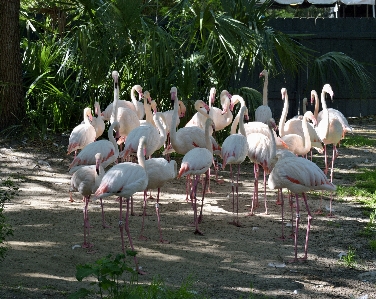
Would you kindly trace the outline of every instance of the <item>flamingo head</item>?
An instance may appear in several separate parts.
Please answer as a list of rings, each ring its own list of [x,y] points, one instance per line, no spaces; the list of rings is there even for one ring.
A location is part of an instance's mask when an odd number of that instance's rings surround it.
[[[287,89],[286,88],[282,88],[281,90],[282,100],[284,100],[286,96],[287,92]]]
[[[184,103],[180,100],[179,101],[179,118],[181,118],[185,116],[186,111],[186,107]]]
[[[268,122],[268,126],[272,128],[272,129],[276,131],[277,130],[277,126],[275,121],[274,118],[270,118]]]
[[[212,104],[216,101],[215,100],[216,90],[213,86],[210,91],[210,99],[209,99]]]
[[[308,111],[304,114],[304,118],[305,116],[307,120],[308,118],[311,122],[312,120],[313,125],[315,126],[317,125],[317,121],[315,117],[314,118],[314,114],[310,111]]]
[[[172,104],[177,98],[177,89],[176,87],[172,87],[170,91],[171,99]]]
[[[98,176],[99,174],[99,170],[101,161],[101,157],[102,157],[101,153],[97,153],[96,155],[95,153],[96,165],[96,172]]]
[[[260,79],[262,77],[266,77],[268,74],[268,72],[265,68],[259,75]]]
[[[112,73],[112,77],[114,81],[115,88],[118,88],[118,83],[119,75],[118,71],[113,71]]]
[[[152,100],[151,95],[150,97],[150,93],[149,91],[145,91],[142,95],[142,96],[145,100],[146,98],[149,104],[150,104]]]
[[[152,100],[150,103],[151,107],[153,111],[153,114],[156,114],[157,112],[157,105],[155,101],[156,100]]]
[[[323,87],[323,92],[325,92],[329,94],[331,98],[332,102],[333,100],[333,98],[334,94],[332,89],[330,85],[331,84],[325,84]]]
[[[317,92],[314,90],[312,90],[311,93],[311,106],[317,98]]]

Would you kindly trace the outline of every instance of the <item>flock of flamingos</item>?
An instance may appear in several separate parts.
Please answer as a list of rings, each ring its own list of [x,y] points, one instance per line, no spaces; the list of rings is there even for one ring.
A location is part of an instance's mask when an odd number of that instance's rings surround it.
[[[212,164],[216,173],[218,169],[217,156],[222,158],[222,168],[229,164],[232,183],[232,202],[234,218],[232,224],[239,226],[238,213],[238,182],[241,163],[248,157],[254,165],[254,190],[250,215],[254,214],[254,209],[258,207],[258,177],[260,165],[264,173],[264,191],[265,213],[267,213],[266,194],[266,183],[269,188],[278,190],[278,201],[282,206],[282,238],[284,238],[283,225],[283,199],[282,188],[287,188],[295,197],[296,216],[294,237],[295,246],[294,261],[307,259],[308,240],[312,216],[307,203],[306,192],[313,190],[335,191],[337,187],[332,183],[334,162],[338,154],[336,146],[348,131],[352,130],[343,114],[337,110],[327,107],[325,98],[327,94],[333,99],[333,91],[329,84],[324,85],[319,99],[316,91],[311,91],[311,103],[315,105],[314,113],[305,110],[307,99],[302,100],[304,113],[286,121],[288,110],[288,96],[286,88],[282,88],[281,93],[284,104],[277,131],[277,127],[267,100],[268,71],[264,70],[259,76],[264,77],[263,104],[255,110],[255,122],[248,122],[248,111],[244,99],[238,95],[231,95],[226,89],[220,93],[221,108],[214,107],[216,88],[211,88],[208,105],[202,99],[195,102],[196,113],[185,127],[178,128],[185,111],[184,103],[178,99],[176,86],[170,90],[173,109],[165,112],[157,112],[157,106],[148,91],[143,92],[141,86],[135,84],[131,91],[131,101],[119,100],[119,75],[117,71],[112,72],[114,83],[114,101],[101,113],[99,103],[95,102],[95,118],[89,108],[84,109],[84,121],[73,129],[69,139],[68,154],[74,153],[74,158],[68,169],[72,175],[70,191],[77,191],[84,197],[84,249],[94,246],[89,242],[89,231],[88,204],[91,196],[101,201],[103,226],[106,227],[102,199],[113,195],[117,196],[120,205],[119,224],[123,253],[124,251],[124,227],[132,250],[134,250],[129,230],[129,214],[133,213],[132,194],[144,191],[144,217],[148,190],[158,189],[156,208],[160,238],[160,242],[168,242],[162,238],[158,206],[160,188],[168,181],[177,178],[186,177],[187,200],[191,200],[194,213],[195,234],[203,234],[199,228],[202,217],[202,211],[205,192],[210,186],[210,173]],[[299,223],[299,195],[301,195],[308,214],[308,219],[304,255],[301,259],[297,255],[297,243]],[[322,170],[308,158],[313,149],[325,155],[325,169]],[[231,133],[220,146],[213,136],[213,132],[222,130],[231,124]],[[176,162],[168,156],[173,152],[184,155],[179,170]],[[197,211],[197,188],[201,183],[203,192],[200,212]],[[334,146],[330,166],[328,162],[326,147],[329,143]],[[104,132],[107,120],[111,124],[108,130],[108,139],[98,139]],[[166,158],[151,156],[162,148]],[[240,105],[237,115],[233,118],[233,109],[236,104]],[[136,268],[138,272],[142,272],[135,257]],[[123,216],[123,204],[126,204],[125,220]],[[232,166],[237,167],[237,174],[232,172]],[[327,175],[329,168],[331,169],[329,179]],[[143,219],[141,233],[141,238],[144,226]],[[290,195],[290,205],[292,210],[292,200]],[[322,108],[319,113],[320,99]],[[204,180],[200,179],[205,174]]]

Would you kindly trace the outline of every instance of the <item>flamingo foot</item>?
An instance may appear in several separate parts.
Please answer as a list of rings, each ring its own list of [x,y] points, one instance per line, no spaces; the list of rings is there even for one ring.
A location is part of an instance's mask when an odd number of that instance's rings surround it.
[[[164,244],[168,244],[171,242],[167,240],[166,240],[162,238],[160,239],[160,243]]]
[[[217,178],[216,183],[221,184],[222,184],[226,181],[222,179],[218,179]]]
[[[194,234],[203,236],[204,234],[198,229],[196,229],[194,233]]]
[[[139,236],[139,240],[147,241],[149,239],[145,236],[141,235]]]
[[[279,237],[276,239],[283,241],[287,240],[285,239],[287,238],[283,235]]]
[[[147,199],[155,199],[155,196],[154,198],[151,194]]]
[[[305,257],[299,258],[295,258],[289,261],[289,263],[303,262],[307,262],[307,260],[308,260],[306,256]]]
[[[327,217],[332,218],[336,218],[336,217],[331,211],[327,216]]]
[[[111,228],[111,226],[104,222],[102,224],[103,229],[104,228]]]
[[[147,272],[140,270],[142,269],[137,269],[138,274],[142,275],[146,275],[147,273]]]
[[[203,216],[201,215],[199,216],[197,221],[199,222],[197,223],[201,223],[203,218]]]
[[[242,223],[241,225],[240,222],[238,220],[235,220],[228,222],[228,224],[233,225],[237,227],[243,227]]]
[[[88,243],[83,243],[82,248],[86,248],[89,249],[95,246],[91,243],[87,242]]]
[[[282,205],[282,201],[279,200],[279,198],[276,202],[276,205]]]
[[[321,208],[319,209],[318,210],[314,212],[314,214],[319,215],[323,215],[324,214],[322,209]]]

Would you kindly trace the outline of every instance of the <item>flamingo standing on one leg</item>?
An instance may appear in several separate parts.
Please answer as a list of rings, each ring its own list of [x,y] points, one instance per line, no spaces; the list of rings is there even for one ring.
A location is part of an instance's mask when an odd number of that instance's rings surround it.
[[[268,185],[270,189],[277,189],[286,188],[296,195],[296,220],[294,246],[294,258],[292,262],[298,261],[297,252],[298,234],[300,218],[300,211],[298,194],[302,194],[308,215],[308,219],[305,242],[304,256],[301,260],[307,260],[308,248],[308,241],[312,216],[307,201],[306,192],[313,190],[327,190],[332,191],[336,190],[336,186],[331,183],[321,169],[316,164],[305,158],[288,155],[285,156],[281,155],[277,155],[278,160],[275,165],[268,178]]]
[[[190,197],[192,201],[194,216],[195,234],[204,235],[199,229],[198,224],[202,218],[202,214],[203,204],[208,178],[208,171],[213,161],[213,152],[212,143],[210,137],[209,128],[215,125],[211,118],[208,118],[206,122],[205,131],[205,137],[206,147],[202,148],[196,147],[187,152],[183,158],[179,172],[178,177],[179,178],[185,175],[196,175],[196,178],[191,189],[190,193]],[[201,174],[205,174],[205,179],[203,189],[201,209],[199,218],[197,215],[197,187],[199,179]]]
[[[103,177],[100,185],[95,193],[95,199],[99,198],[103,198],[114,195],[118,196],[120,205],[119,222],[119,226],[123,252],[125,255],[125,250],[123,230],[124,230],[123,213],[123,197],[125,197],[127,205],[126,207],[125,224],[125,228],[132,251],[134,251],[134,248],[129,228],[129,204],[130,198],[134,193],[144,191],[148,184],[148,176],[145,169],[145,160],[142,147],[142,139],[140,142],[137,154],[138,159],[138,163],[126,162],[120,163],[109,169]],[[139,269],[136,255],[134,258],[136,266],[136,270],[141,274],[146,274]]]
[[[88,215],[88,206],[89,200],[91,195],[94,194],[100,184],[105,172],[101,164],[101,153],[97,153],[95,156],[95,165],[87,165],[80,168],[74,173],[71,179],[71,186],[70,191],[77,191],[83,196],[84,202],[84,208],[83,212],[84,216],[84,239],[83,248],[90,248],[94,246],[88,241],[90,232],[90,227]],[[71,193],[70,195],[71,201],[73,201]]]
[[[238,220],[238,183],[240,171],[240,165],[245,159],[248,153],[248,145],[243,121],[244,117],[248,118],[248,110],[246,106],[243,106],[238,112],[240,120],[239,126],[241,134],[232,134],[227,137],[224,141],[222,145],[221,154],[223,161],[223,170],[228,163],[230,166],[230,170],[232,183],[233,214],[234,212],[234,197],[235,199],[234,190],[234,179],[232,169],[232,164],[237,165],[238,167],[237,178],[235,187],[236,193],[236,219],[229,223],[237,226],[241,226]]]

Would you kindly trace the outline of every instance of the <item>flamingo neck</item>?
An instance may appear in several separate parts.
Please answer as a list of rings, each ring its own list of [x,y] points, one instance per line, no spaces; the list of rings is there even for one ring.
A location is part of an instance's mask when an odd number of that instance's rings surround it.
[[[288,98],[287,91],[284,98],[284,106],[282,111],[281,118],[279,124],[279,133],[280,137],[283,137],[285,134],[284,126],[285,126],[286,119],[288,112],[289,103],[288,102]]]
[[[166,139],[166,132],[165,128],[162,123],[161,120],[165,123],[165,119],[163,114],[159,112],[157,112],[153,118],[155,124],[159,131],[160,137],[160,146],[157,148],[160,148],[164,143]]]
[[[311,139],[309,134],[307,121],[307,117],[305,115],[303,116],[302,125],[303,133],[304,137],[303,139],[304,151],[309,152],[309,151],[311,148]]]
[[[245,106],[243,107],[242,108],[240,112],[240,117],[239,122],[240,120],[239,126],[239,130],[240,134],[241,134],[246,137],[246,133],[244,125],[244,116],[246,108]]]
[[[205,126],[205,135],[206,147],[212,154],[213,152],[213,147],[210,136],[210,129],[212,122],[212,121],[209,117],[206,121]]]
[[[264,77],[265,77],[264,81],[263,90],[263,105],[268,105],[268,74],[265,74]]]
[[[109,128],[108,133],[108,138],[110,142],[114,145],[115,152],[114,154],[117,158],[119,155],[119,150],[118,145],[115,138],[114,137],[113,133],[116,122],[113,122]],[[116,130],[116,135],[119,135],[118,130]]]

